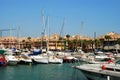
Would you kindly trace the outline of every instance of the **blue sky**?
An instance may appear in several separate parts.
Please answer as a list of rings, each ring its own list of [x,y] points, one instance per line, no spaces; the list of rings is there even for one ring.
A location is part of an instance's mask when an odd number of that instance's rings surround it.
[[[117,33],[120,33],[120,0],[0,0],[0,29],[7,29],[12,28],[16,29],[12,34],[13,36],[17,36],[18,30],[17,30],[20,25],[21,31],[21,37],[26,36],[36,37],[41,36],[42,26],[42,11],[44,8],[44,12],[45,19],[46,21],[48,15],[49,17],[50,34],[56,33],[54,32],[60,33],[64,17],[65,19],[65,20],[63,32],[64,35],[69,34],[72,36],[72,35],[79,34],[86,36],[90,36],[93,37],[95,31],[97,34],[97,36],[103,35],[109,32],[113,31]],[[8,31],[4,31],[3,34],[5,36],[9,36],[9,32]],[[82,20],[84,22],[83,27],[83,29],[81,25]]]

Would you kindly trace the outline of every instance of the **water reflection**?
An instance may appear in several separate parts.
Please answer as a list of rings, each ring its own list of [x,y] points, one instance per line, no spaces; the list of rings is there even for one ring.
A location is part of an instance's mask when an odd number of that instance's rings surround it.
[[[87,78],[79,71],[81,70],[77,70],[71,67],[75,64],[67,63],[63,63],[65,64],[46,64],[30,65],[32,66],[28,65],[20,65],[14,66],[0,67],[0,80],[87,80]]]

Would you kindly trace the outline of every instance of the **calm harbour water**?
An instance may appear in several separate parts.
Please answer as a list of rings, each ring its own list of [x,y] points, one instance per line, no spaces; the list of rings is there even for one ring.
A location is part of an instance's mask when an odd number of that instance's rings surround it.
[[[71,67],[75,64],[69,63],[65,63],[63,64],[44,64],[30,65],[32,66],[28,65],[20,65],[12,66],[0,67],[0,80],[87,80],[87,78],[81,73],[83,72],[81,72],[77,70],[77,71]]]

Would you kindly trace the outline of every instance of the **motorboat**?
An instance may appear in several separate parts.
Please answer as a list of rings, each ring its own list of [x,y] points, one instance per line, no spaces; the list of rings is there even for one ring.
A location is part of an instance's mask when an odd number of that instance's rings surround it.
[[[19,62],[19,58],[18,60],[16,53],[14,53],[12,49],[6,49],[5,55],[6,53],[5,57],[7,61],[8,65],[15,65]]]
[[[18,56],[9,55],[7,55],[5,56],[7,61],[8,65],[16,65],[20,60],[16,57]]]
[[[20,53],[22,54],[18,56],[20,57],[18,57],[20,61],[19,60],[18,64],[26,64],[31,65],[32,63],[32,59],[27,55],[29,54],[24,53]]]
[[[63,58],[63,62],[69,62],[67,63],[79,61],[79,59],[73,56],[66,56]]]
[[[33,61],[33,63],[38,63],[45,64],[49,63],[48,58],[47,56],[43,56],[42,54],[40,55],[34,55],[30,56]]]
[[[111,57],[101,53],[102,54],[95,55],[92,53],[85,53],[87,54],[82,54],[79,60],[83,62],[84,62],[92,64],[103,64],[108,63],[108,61],[113,59],[115,59]]]
[[[120,60],[116,61],[115,63],[107,64],[85,64],[78,66],[74,66],[74,68],[79,70],[83,72],[83,73],[88,79],[95,80],[119,80],[120,78]]]
[[[49,59],[49,63],[58,64],[62,64],[63,63],[63,59],[58,58],[55,56],[50,56]]]

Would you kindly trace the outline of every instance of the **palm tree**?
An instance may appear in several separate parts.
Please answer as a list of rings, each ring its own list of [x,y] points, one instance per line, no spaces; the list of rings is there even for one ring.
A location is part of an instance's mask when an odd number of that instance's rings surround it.
[[[70,39],[69,41],[70,35],[68,33],[66,36],[67,40],[66,41],[66,45],[68,48],[69,50],[69,45]]]
[[[30,50],[31,46],[31,37],[29,37],[27,38],[29,42],[28,41],[29,45],[27,46]]]
[[[24,40],[22,40],[22,44],[24,49],[26,47],[25,44],[26,41]]]
[[[72,46],[74,50],[78,47],[76,45],[77,39],[76,39],[72,40],[72,42],[73,46]]]
[[[27,39],[30,41],[31,39],[30,35]]]
[[[109,45],[110,41],[108,41],[112,38],[108,35],[105,35],[105,39],[107,40],[108,49],[109,51],[109,47],[110,43]]]
[[[66,37],[69,41],[70,36],[68,33],[66,36]]]
[[[88,49],[88,41],[86,40],[81,40],[79,41],[80,45],[81,46],[83,51],[87,51],[85,50]],[[82,43],[81,44],[81,42],[82,42]]]
[[[93,50],[94,41],[93,40],[89,40],[88,43],[92,49],[93,52]]]
[[[63,39],[60,35],[59,40],[63,40]]]
[[[70,40],[69,43],[69,47],[67,48],[71,50],[74,49],[74,40]]]
[[[100,46],[100,40],[98,39],[95,40],[95,46],[97,50]]]
[[[99,39],[101,48],[103,49],[103,48],[104,44],[103,46],[104,40],[104,38],[101,38]]]

